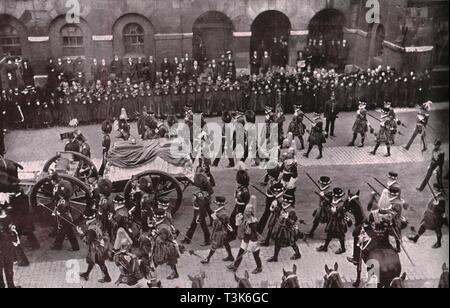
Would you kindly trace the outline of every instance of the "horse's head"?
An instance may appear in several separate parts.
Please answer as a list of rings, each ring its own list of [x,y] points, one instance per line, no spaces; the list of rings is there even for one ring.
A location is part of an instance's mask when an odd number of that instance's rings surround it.
[[[195,289],[202,289],[204,286],[204,281],[206,277],[205,271],[204,273],[203,271],[200,275],[196,276],[192,276],[188,275],[189,280],[192,282],[192,288]]]
[[[443,272],[440,278],[439,287],[439,288],[443,288],[445,289],[449,288],[449,268],[448,268],[446,263],[444,263],[442,267]]]
[[[238,288],[241,289],[251,289],[252,287],[252,286],[249,280],[249,275],[248,271],[245,271],[244,278],[241,278],[237,276],[237,274],[234,275],[235,279],[235,280],[238,284]]]
[[[285,289],[285,288],[289,289],[290,288],[300,288],[300,287],[297,274],[297,267],[294,263],[292,272],[285,271],[283,268],[283,275],[282,279],[281,288]]]
[[[16,191],[19,187],[20,179],[19,181],[18,170],[23,170],[23,167],[19,164],[13,161],[6,159],[0,157],[0,192],[11,192]]]
[[[403,289],[404,287],[404,283],[407,277],[407,275],[408,274],[404,273],[399,277],[397,277],[393,279],[390,285],[390,288],[393,289]]]
[[[327,264],[326,266],[325,264],[325,271],[326,275],[324,277],[324,288],[327,289],[338,289],[343,288],[343,284],[342,280],[338,271],[339,267],[338,263],[335,263],[334,268],[335,269],[330,269]]]

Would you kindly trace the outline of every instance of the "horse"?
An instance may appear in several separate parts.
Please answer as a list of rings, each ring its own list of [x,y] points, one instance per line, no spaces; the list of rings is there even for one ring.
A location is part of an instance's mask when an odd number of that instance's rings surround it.
[[[237,288],[240,289],[251,289],[253,288],[249,280],[249,275],[248,271],[245,271],[244,276],[244,278],[239,278],[235,272],[234,278],[235,276],[235,280],[238,284]]]
[[[324,277],[324,283],[323,288],[326,289],[340,289],[344,288],[344,286],[340,275],[338,271],[339,267],[338,263],[334,263],[334,269],[330,269],[327,264],[326,266],[325,264],[325,271],[326,275]]]
[[[203,289],[204,287],[204,281],[206,277],[206,276],[205,272],[201,272],[201,274],[197,276],[194,276],[188,275],[189,280],[193,283],[192,284],[191,288],[196,289]]]
[[[439,283],[438,288],[443,289],[445,289],[449,288],[449,268],[448,268],[446,263],[444,263],[442,267],[443,274],[442,272]]]
[[[361,273],[362,269],[361,260],[368,266],[368,271],[372,271],[375,270],[378,278],[378,288],[389,288],[394,279],[400,277],[402,270],[402,268],[399,255],[391,245],[389,241],[388,237],[372,238],[371,241],[366,250],[361,252],[361,259],[357,269],[357,278],[353,286],[358,287],[361,282]],[[377,267],[375,269],[374,267],[376,263]]]
[[[283,274],[281,286],[282,289],[291,289],[300,288],[300,287],[297,274],[297,267],[294,263],[292,272],[288,272],[283,269]]]

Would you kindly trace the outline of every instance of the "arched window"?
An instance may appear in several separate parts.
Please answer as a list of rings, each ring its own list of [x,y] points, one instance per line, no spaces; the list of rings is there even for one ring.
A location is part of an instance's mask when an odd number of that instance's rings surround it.
[[[144,39],[145,35],[143,27],[139,24],[135,23],[132,23],[125,26],[123,30],[123,36],[125,51],[127,54],[131,53],[144,54]]]
[[[84,55],[85,51],[84,42],[83,32],[78,26],[74,25],[65,25],[61,30],[62,46],[63,52],[63,56],[79,56]]]
[[[13,27],[9,25],[0,25],[0,50],[3,55],[21,56],[22,52],[21,43],[18,31]]]

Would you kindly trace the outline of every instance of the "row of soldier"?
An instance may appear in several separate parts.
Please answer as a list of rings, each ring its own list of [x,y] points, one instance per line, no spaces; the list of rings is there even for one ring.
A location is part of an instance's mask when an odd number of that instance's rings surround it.
[[[75,82],[69,83],[63,82],[53,91],[29,86],[22,91],[18,89],[2,92],[0,99],[0,108],[8,128],[36,128],[52,126],[66,126],[74,119],[80,124],[100,123],[105,120],[117,119],[121,109],[125,108],[130,119],[136,119],[141,112],[144,106],[159,117],[165,117],[169,115],[181,116],[185,105],[192,105],[196,112],[201,111],[207,116],[220,115],[223,111],[246,110],[253,110],[258,114],[262,114],[267,106],[281,106],[284,113],[293,113],[295,105],[302,104],[304,112],[322,112],[326,103],[334,93],[340,111],[356,110],[360,99],[365,97],[369,108],[382,107],[384,100],[389,97],[395,107],[414,106],[427,100],[430,94],[431,78],[427,71],[419,76],[412,72],[403,78],[394,70],[388,67],[384,70],[380,67],[374,70],[338,75],[332,70],[328,71],[324,70],[292,72],[281,69],[263,76],[240,75],[237,81],[219,78],[215,81],[211,78],[182,82],[177,76],[173,82],[160,80],[153,86],[149,83],[133,83],[129,77],[124,83],[117,80],[108,81],[105,87],[100,81],[91,87],[87,87]]]

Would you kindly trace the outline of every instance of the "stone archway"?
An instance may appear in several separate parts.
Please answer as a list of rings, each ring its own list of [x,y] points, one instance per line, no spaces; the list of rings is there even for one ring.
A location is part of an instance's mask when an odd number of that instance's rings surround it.
[[[344,37],[344,27],[346,23],[346,19],[344,14],[340,11],[332,8],[328,8],[320,11],[310,20],[308,27],[309,34],[309,38],[318,40],[319,39],[323,39],[324,42],[328,42],[334,40],[339,40],[341,41]]]
[[[269,10],[258,15],[253,22],[251,26],[251,32],[250,57],[256,50],[261,58],[266,50],[271,54],[272,64],[279,66],[287,66],[289,59],[289,38],[292,27],[289,18],[284,13],[274,10]],[[276,38],[276,42],[275,44],[274,38]],[[279,43],[281,40],[282,44]]]
[[[113,53],[118,56],[128,58],[146,57],[149,55],[155,55],[156,47],[154,34],[155,32],[153,25],[146,17],[138,14],[126,14],[117,19],[113,26]]]
[[[221,12],[215,11],[208,11],[197,18],[193,25],[193,58],[202,63],[206,60],[216,59],[219,58],[222,53],[233,49],[233,33],[234,27],[230,18]]]

